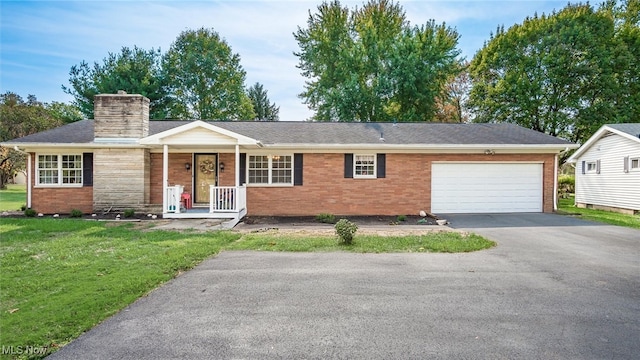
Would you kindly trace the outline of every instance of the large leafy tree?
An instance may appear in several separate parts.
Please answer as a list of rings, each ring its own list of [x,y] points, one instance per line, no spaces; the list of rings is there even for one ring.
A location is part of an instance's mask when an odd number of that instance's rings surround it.
[[[0,95],[0,142],[25,136],[59,126],[65,123],[81,119],[78,109],[70,105],[59,103],[46,104],[39,101],[34,95],[29,95],[26,101],[20,96],[10,91]],[[8,147],[0,147],[0,189],[5,189],[8,181],[19,171],[25,169],[25,158],[24,154]]]
[[[255,115],[254,120],[259,121],[279,121],[279,108],[274,103],[270,103],[268,96],[268,93],[264,88],[262,84],[256,82],[254,85],[247,90],[247,94],[251,102]]]
[[[351,11],[335,0],[321,3],[316,14],[309,14],[306,28],[299,28],[294,34],[301,50],[295,54],[299,59],[298,67],[307,79],[304,92],[299,95],[315,113],[312,119],[320,121],[429,121],[433,119],[436,111],[435,98],[441,91],[446,80],[457,71],[457,47],[458,34],[444,24],[438,25],[431,21],[421,26],[410,26],[401,6],[389,0],[372,0],[362,6]]]
[[[202,28],[197,30],[188,30],[181,33],[164,56],[163,63],[163,72],[167,81],[171,102],[169,113],[171,117],[181,119],[195,118],[200,119],[225,120],[253,119],[255,115],[252,108],[251,102],[245,92],[244,83],[246,74],[240,63],[240,56],[233,53],[229,45],[214,30]]]
[[[438,122],[466,123],[470,121],[470,115],[466,105],[471,88],[471,80],[468,71],[468,62],[461,65],[459,72],[455,75],[450,77],[444,86],[444,91],[436,99],[436,103],[437,109],[436,118]]]
[[[629,104],[632,96],[625,87],[637,86],[637,74],[628,77],[632,58],[631,51],[618,39],[614,16],[604,8],[596,9],[589,5],[578,4],[567,6],[559,12],[526,19],[522,24],[514,25],[506,31],[501,27],[475,56],[470,65],[470,71],[473,81],[469,104],[477,122],[510,122],[555,136],[561,136],[572,141],[582,142],[604,123],[624,122],[632,120]]]
[[[141,94],[150,99],[150,119],[164,119],[167,115],[167,98],[166,87],[161,70],[161,64],[162,56],[160,50],[144,50],[137,47],[132,48],[122,47],[120,53],[109,53],[107,57],[103,59],[102,63],[95,62],[92,66],[84,61],[77,65],[72,66],[70,71],[69,86],[62,86],[64,92],[73,95],[75,104],[87,118],[93,118],[93,103],[95,95],[103,93],[116,93],[119,89],[131,94]]]

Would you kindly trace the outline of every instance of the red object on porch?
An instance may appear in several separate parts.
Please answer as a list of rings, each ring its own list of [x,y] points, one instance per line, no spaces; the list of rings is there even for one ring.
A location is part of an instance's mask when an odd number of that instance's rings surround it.
[[[192,204],[191,197],[189,193],[182,193],[181,196],[181,202],[182,202],[185,209],[190,209],[192,208]]]

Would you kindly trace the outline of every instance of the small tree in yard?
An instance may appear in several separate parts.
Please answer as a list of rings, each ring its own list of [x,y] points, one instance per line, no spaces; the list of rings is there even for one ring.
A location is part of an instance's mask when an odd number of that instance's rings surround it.
[[[339,243],[346,245],[352,245],[354,236],[358,228],[356,224],[346,219],[340,219],[335,226],[336,232],[339,238]]]

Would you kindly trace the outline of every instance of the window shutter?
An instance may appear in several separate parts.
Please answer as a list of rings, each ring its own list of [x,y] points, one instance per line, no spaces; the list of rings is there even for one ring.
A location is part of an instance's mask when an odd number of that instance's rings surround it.
[[[303,154],[297,153],[295,154],[294,155],[294,186],[298,186],[303,185]]]
[[[376,160],[377,166],[377,178],[385,178],[386,176],[386,154],[377,154],[377,162]]]
[[[585,174],[586,172],[586,161],[582,161],[582,174]]]
[[[596,173],[599,174],[600,174],[600,169],[601,167],[600,166],[601,162],[602,161],[598,160],[596,162]]]
[[[624,157],[624,163],[623,165],[624,173],[628,173],[629,171],[629,157],[627,156],[628,157]]]
[[[246,182],[246,158],[247,154],[245,153],[240,153],[240,161],[239,172],[240,170],[239,178],[240,184],[238,185],[244,185]]]
[[[353,178],[353,154],[344,154],[344,178]]]
[[[93,153],[83,153],[82,162],[83,160],[83,186],[92,186],[93,184]]]

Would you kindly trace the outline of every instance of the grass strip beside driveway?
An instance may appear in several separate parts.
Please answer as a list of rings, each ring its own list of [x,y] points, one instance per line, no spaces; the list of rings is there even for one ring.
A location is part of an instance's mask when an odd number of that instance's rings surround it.
[[[491,247],[496,244],[477,235],[452,232],[438,232],[431,235],[418,235],[386,237],[356,234],[355,243],[351,246],[338,245],[335,236],[300,236],[285,234],[260,233],[243,235],[235,232],[181,232],[134,228],[134,224],[110,223],[71,219],[18,219],[6,218],[0,220],[0,341],[3,348],[0,358],[26,357],[31,358],[44,357],[122,309],[161,284],[223,250],[318,251],[387,252],[467,252]],[[33,356],[24,356],[27,348]]]
[[[608,224],[633,228],[640,229],[640,214],[631,215],[608,211],[582,208],[579,208],[574,205],[574,197],[559,199],[558,212],[562,214],[574,215],[585,220],[594,221]]]

